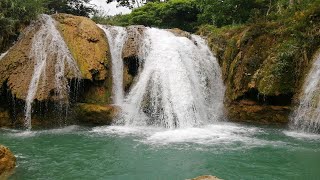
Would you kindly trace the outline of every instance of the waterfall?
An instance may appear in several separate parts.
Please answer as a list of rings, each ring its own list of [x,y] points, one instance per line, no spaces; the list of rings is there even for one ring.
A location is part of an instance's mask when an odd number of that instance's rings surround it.
[[[125,41],[127,37],[127,33],[126,29],[122,27],[98,25],[106,34],[108,41],[111,53],[112,65],[112,70],[113,86],[112,90],[113,98],[113,103],[119,105],[121,105],[123,101],[124,97],[123,84],[123,68],[122,53],[122,49]]]
[[[75,61],[69,51],[67,46],[59,32],[56,27],[54,19],[48,15],[41,15],[40,18],[41,23],[42,23],[40,28],[34,36],[32,40],[32,45],[29,56],[30,59],[34,59],[34,70],[29,86],[26,99],[25,112],[25,126],[27,129],[31,129],[31,123],[32,105],[35,98],[39,89],[39,84],[42,83],[45,87],[48,82],[46,69],[48,68],[48,64],[54,64],[54,69],[49,69],[49,71],[54,71],[54,81],[55,91],[54,93],[56,97],[61,103],[64,101],[68,101],[69,87],[67,78],[65,76],[65,68],[67,67],[71,72],[74,77],[80,78],[81,74],[79,69]]]
[[[1,54],[0,55],[0,60],[6,56],[6,55],[9,51],[9,50]]]
[[[210,51],[203,39],[198,36],[192,35],[189,39],[185,37],[178,37],[169,31],[146,27],[141,45],[139,57],[140,68],[134,84],[126,97],[122,106],[123,114],[117,123],[129,126],[153,126],[170,128],[183,127],[192,127],[216,121],[220,118],[223,112],[223,101],[225,89],[222,80],[221,71],[216,59]]]
[[[308,132],[319,132],[320,130],[320,53],[315,60],[313,66],[312,66],[310,71],[306,78],[301,95],[300,100],[299,106],[298,107],[293,114],[291,126],[293,126],[294,129],[301,130]]]

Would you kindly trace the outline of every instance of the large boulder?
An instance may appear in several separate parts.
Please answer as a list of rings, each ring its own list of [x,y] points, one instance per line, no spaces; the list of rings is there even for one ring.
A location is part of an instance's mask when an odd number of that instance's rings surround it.
[[[4,178],[10,174],[14,169],[16,165],[16,159],[14,155],[12,153],[8,148],[1,145],[0,146],[0,179]]]
[[[21,35],[15,44],[0,61],[0,96],[1,102],[0,126],[8,126],[8,124],[16,126],[22,126],[24,119],[24,107],[27,101],[28,90],[35,84],[35,94],[31,97],[33,112],[32,118],[37,120],[32,122],[40,122],[36,124],[51,124],[50,121],[41,120],[42,118],[51,119],[46,117],[49,111],[53,110],[53,114],[61,113],[55,117],[59,117],[60,120],[66,106],[67,108],[70,102],[77,102],[97,104],[111,104],[111,98],[112,81],[111,70],[111,57],[108,44],[107,39],[104,33],[93,21],[88,18],[64,14],[56,14],[52,16],[46,15],[41,15],[37,20],[32,22],[26,29],[21,32]],[[45,57],[46,61],[37,62],[38,58],[35,57]],[[31,85],[32,80],[37,79],[37,73],[41,73],[38,79]],[[34,68],[39,66],[45,67],[40,71]],[[56,64],[63,64],[59,66]]]
[[[80,70],[82,74],[82,79],[86,80],[84,85],[85,90],[82,94],[80,101],[88,103],[96,103],[103,104],[110,103],[111,91],[112,86],[111,63],[111,57],[108,42],[104,33],[93,21],[85,17],[77,16],[66,14],[57,14],[53,16],[58,22],[58,26],[61,33],[64,39],[68,46],[71,53],[77,62]]]

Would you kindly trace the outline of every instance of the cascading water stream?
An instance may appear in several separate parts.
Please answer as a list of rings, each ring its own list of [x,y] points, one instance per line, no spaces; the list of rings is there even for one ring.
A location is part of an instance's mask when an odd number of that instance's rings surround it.
[[[320,55],[318,55],[314,62],[314,63],[307,77],[303,86],[303,90],[301,96],[300,102],[298,107],[295,111],[292,118],[292,122],[291,125],[293,129],[306,131],[307,132],[319,132],[320,130]]]
[[[123,114],[117,123],[129,126],[156,126],[169,128],[184,127],[192,127],[208,123],[213,121],[217,121],[222,114],[224,93],[225,89],[222,80],[220,68],[215,58],[208,48],[204,40],[197,36],[192,35],[190,39],[183,37],[176,37],[173,33],[163,30],[152,28],[146,28],[145,32],[141,45],[139,58],[141,67],[135,83],[126,97],[122,106]]]
[[[1,54],[0,55],[0,60],[6,56],[6,55],[9,51],[9,50]]]
[[[42,78],[42,83],[46,83],[46,68],[49,63],[54,63],[54,73],[55,78],[54,82],[55,86],[55,94],[58,100],[64,100],[68,99],[69,87],[67,79],[65,76],[65,68],[68,67],[71,71],[71,72],[75,77],[80,78],[81,74],[79,69],[75,61],[69,51],[67,46],[59,32],[56,28],[55,23],[51,16],[47,15],[41,15],[40,20],[42,24],[39,30],[34,36],[32,40],[32,47],[29,55],[30,59],[34,59],[35,64],[34,66],[34,70],[29,86],[26,99],[25,112],[25,126],[29,131],[31,128],[31,123],[32,105],[35,98],[39,89],[39,83]]]
[[[127,33],[126,29],[122,27],[98,25],[106,34],[110,48],[111,52],[112,64],[112,69],[113,87],[112,91],[113,95],[113,103],[119,105],[123,103],[124,96],[123,85],[123,69],[122,52],[123,46],[127,37]]]

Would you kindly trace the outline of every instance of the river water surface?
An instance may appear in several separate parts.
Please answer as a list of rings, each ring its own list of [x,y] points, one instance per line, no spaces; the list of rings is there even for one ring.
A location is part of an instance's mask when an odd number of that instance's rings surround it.
[[[228,123],[217,123],[217,124],[196,128],[190,128],[170,130],[169,129],[116,126],[100,127],[93,128],[77,126],[69,126],[60,129],[25,131],[6,129],[0,129],[0,143],[10,148],[17,157],[18,166],[14,175],[10,179],[110,179],[114,180],[129,179],[147,179],[151,180],[166,179],[184,179],[206,174],[210,174],[226,179],[318,179],[320,175],[320,135],[308,134],[267,127],[257,127]]]

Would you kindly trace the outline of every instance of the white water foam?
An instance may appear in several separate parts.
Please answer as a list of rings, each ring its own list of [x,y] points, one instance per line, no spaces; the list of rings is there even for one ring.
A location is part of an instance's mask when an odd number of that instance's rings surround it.
[[[10,136],[15,137],[24,138],[28,138],[46,134],[52,134],[61,135],[70,133],[79,131],[80,127],[81,126],[74,125],[70,125],[72,126],[68,126],[61,128],[46,130],[33,131],[15,130],[11,130],[9,134]]]
[[[283,131],[283,133],[287,136],[302,140],[320,140],[320,135],[316,134],[309,133],[296,131]]]
[[[197,36],[193,35],[191,39],[184,37],[178,37],[168,31],[152,28],[146,28],[141,47],[141,51],[139,59],[141,68],[138,76],[136,82],[131,89],[122,106],[123,111],[123,117],[118,122],[127,126],[149,126],[171,128],[179,128],[193,127],[218,121],[223,112],[223,99],[225,89],[222,82],[221,71],[216,59],[209,50],[204,40]]]
[[[262,129],[254,127],[247,127],[234,124],[230,123],[215,123],[217,124],[200,127],[174,129],[170,129],[149,127],[139,127],[117,126],[100,127],[94,128],[91,132],[94,134],[110,136],[128,137],[132,137],[141,143],[150,145],[155,146],[165,146],[169,145],[171,148],[175,145],[182,145],[183,147],[187,147],[191,144],[195,144],[207,147],[221,147],[234,149],[241,148],[249,148],[265,146],[282,146],[287,144],[281,141],[266,140],[256,137],[258,135],[265,132]]]
[[[55,22],[49,15],[41,15],[40,20],[42,24],[39,31],[35,34],[32,40],[32,47],[30,53],[30,58],[35,60],[34,72],[31,80],[27,94],[26,100],[25,113],[25,127],[29,130],[32,128],[31,124],[32,104],[36,96],[41,77],[44,84],[46,81],[46,67],[49,62],[47,61],[55,61],[55,93],[59,100],[63,100],[68,99],[69,87],[67,80],[65,77],[65,66],[69,67],[71,69],[74,76],[80,78],[81,74],[79,69],[75,61],[69,51],[67,46],[59,32],[56,27]]]
[[[112,71],[113,85],[112,89],[113,93],[113,102],[114,104],[121,105],[123,101],[124,97],[123,82],[123,69],[122,52],[123,46],[127,37],[127,32],[125,28],[116,26],[110,26],[98,25],[105,33],[107,37],[110,48],[112,60]]]

